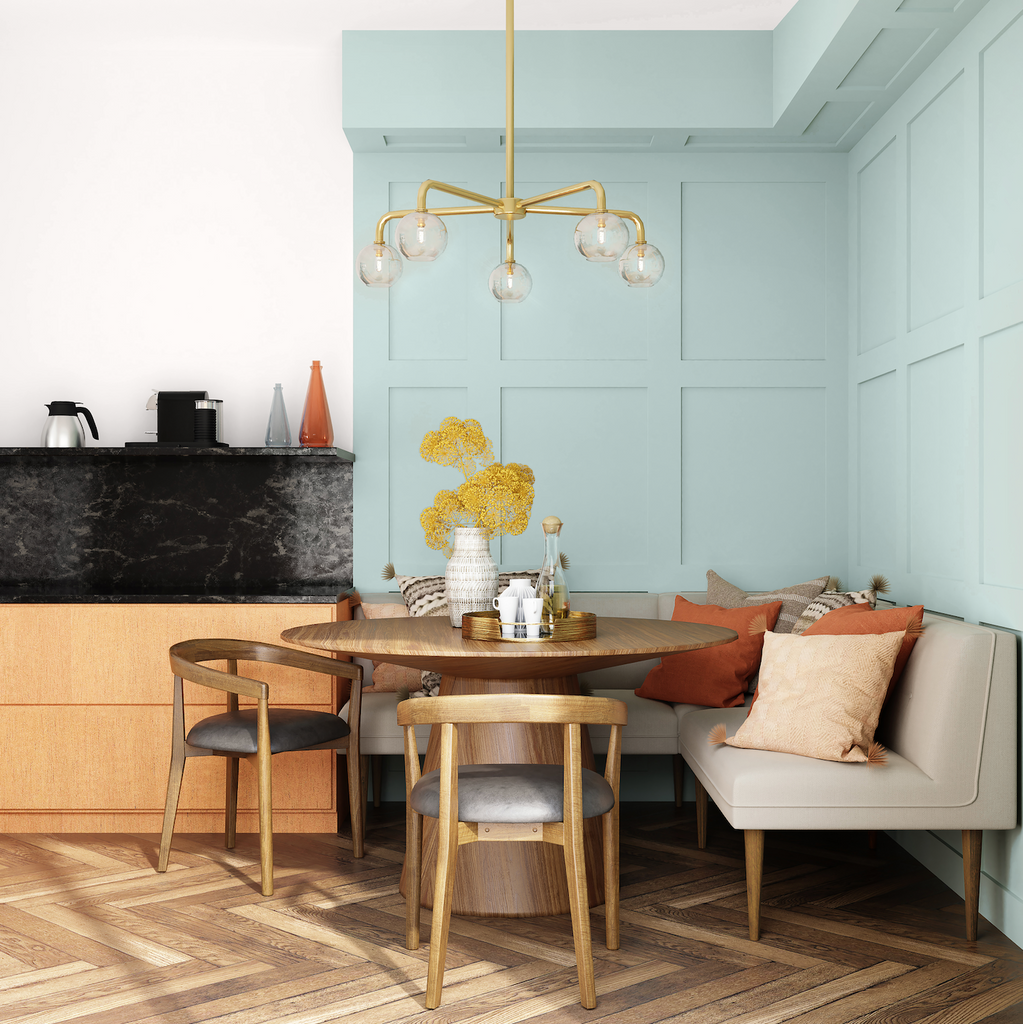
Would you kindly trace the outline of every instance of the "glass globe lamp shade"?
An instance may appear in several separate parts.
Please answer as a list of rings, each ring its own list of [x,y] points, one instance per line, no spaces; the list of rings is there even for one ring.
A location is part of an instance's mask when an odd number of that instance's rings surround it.
[[[410,261],[423,262],[433,261],[445,250],[447,242],[447,230],[442,220],[433,214],[422,212],[412,212],[400,219],[395,230],[395,241],[401,253]]]
[[[634,244],[627,249],[621,257],[618,264],[620,276],[632,287],[651,287],[660,280],[664,272],[664,258],[656,247],[645,242]]]
[[[404,266],[397,251],[387,244],[374,242],[364,247],[360,252],[357,259],[358,273],[363,283],[370,287],[389,287],[395,283],[401,275]]]
[[[507,303],[520,303],[528,296],[532,286],[532,279],[527,269],[520,264],[503,262],[494,269],[489,278],[489,284],[491,292],[499,301]]]
[[[612,262],[620,258],[628,244],[629,236],[627,225],[615,214],[606,211],[590,213],[580,220],[575,229],[574,241],[577,249],[589,262]]]

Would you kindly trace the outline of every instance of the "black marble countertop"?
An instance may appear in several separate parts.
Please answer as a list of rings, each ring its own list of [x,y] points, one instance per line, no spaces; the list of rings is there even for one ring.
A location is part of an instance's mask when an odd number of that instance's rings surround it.
[[[337,448],[203,448],[148,445],[124,448],[0,448],[0,603],[236,603],[240,602],[331,603],[352,585],[352,506],[353,456]]]
[[[300,592],[284,589],[272,593],[266,588],[255,590],[218,588],[214,589],[136,590],[122,592],[58,582],[51,584],[29,584],[22,586],[0,586],[0,604],[155,604],[204,603],[227,604],[252,603],[311,604],[332,604],[352,591],[350,587],[303,588]]]
[[[125,447],[91,447],[69,448],[47,447],[0,447],[0,456],[64,456],[79,457],[102,456],[173,456],[177,457],[192,456],[271,456],[334,457],[349,462],[355,462],[355,454],[342,449],[333,447],[279,447],[275,448],[259,447],[208,447],[152,444],[135,444]]]

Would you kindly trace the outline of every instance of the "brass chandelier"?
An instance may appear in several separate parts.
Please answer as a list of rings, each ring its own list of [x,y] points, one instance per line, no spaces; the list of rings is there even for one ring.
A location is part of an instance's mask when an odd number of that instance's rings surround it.
[[[505,258],[490,274],[490,291],[500,302],[515,303],[525,300],[533,284],[527,268],[514,260],[514,222],[531,213],[581,217],[575,228],[575,247],[588,261],[602,263],[617,261],[620,276],[632,287],[649,287],[659,282],[664,270],[664,258],[658,249],[646,241],[643,222],[635,212],[607,209],[604,187],[594,179],[522,200],[514,196],[514,0],[506,0],[506,122],[505,147],[507,196],[498,199],[429,179],[420,184],[415,210],[389,211],[378,220],[373,242],[361,249],[357,261],[359,277],[369,287],[391,287],[403,273],[402,255],[413,262],[429,262],[441,255],[447,245],[447,229],[441,217],[474,214],[490,214],[507,223]],[[551,201],[588,190],[595,194],[594,209],[545,205]],[[432,190],[465,199],[478,205],[428,209],[427,194]],[[383,241],[387,223],[398,220],[395,232],[396,249]],[[636,240],[630,247],[627,221],[633,222]]]

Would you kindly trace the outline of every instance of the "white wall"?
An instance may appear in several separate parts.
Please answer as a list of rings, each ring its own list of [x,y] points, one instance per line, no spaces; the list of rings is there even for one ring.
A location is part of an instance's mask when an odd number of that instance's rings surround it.
[[[162,38],[49,39],[37,24],[33,32],[0,36],[0,356],[5,391],[0,406],[0,446],[38,446],[48,400],[77,399],[93,410],[104,446],[144,440],[156,417],[143,409],[152,389],[205,389],[225,402],[226,441],[237,446],[262,444],[274,383],[282,382],[296,440],[312,358],[322,362],[338,447],[352,449],[351,366],[351,153],[341,127],[339,37],[272,42],[238,31],[236,39],[170,34]]]

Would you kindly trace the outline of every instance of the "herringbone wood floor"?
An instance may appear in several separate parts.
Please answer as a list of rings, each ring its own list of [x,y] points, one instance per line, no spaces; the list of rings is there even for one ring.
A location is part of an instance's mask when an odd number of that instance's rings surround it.
[[[453,919],[443,1003],[438,1011],[423,1010],[428,944],[414,953],[404,950],[403,907],[397,885],[403,849],[403,806],[371,812],[366,858],[355,862],[345,836],[277,836],[275,897],[259,896],[256,836],[240,836],[237,850],[226,852],[217,836],[176,836],[170,872],[155,874],[155,835],[0,835],[0,1020],[25,1024],[192,1024],[309,1024],[350,1019],[361,1024],[400,1022],[620,1022],[624,1024],[676,1021],[692,1024],[951,1024],[1023,1022],[1023,952],[983,920],[977,944],[963,939],[962,901],[884,836],[874,856],[861,834],[768,833],[764,885],[763,940],[747,939],[741,838],[712,813],[710,848],[697,851],[692,809],[655,804],[624,807],[622,839],[622,948],[604,950],[601,911],[592,912],[599,1006],[594,1012],[579,1007],[570,924],[564,919]]]

